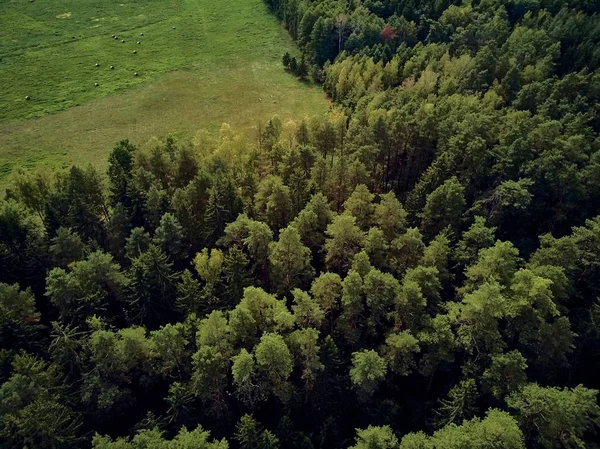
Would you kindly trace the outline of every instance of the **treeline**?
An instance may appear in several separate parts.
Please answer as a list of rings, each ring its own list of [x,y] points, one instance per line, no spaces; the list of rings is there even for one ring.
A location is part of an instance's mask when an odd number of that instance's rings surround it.
[[[600,11],[599,3],[588,0],[473,0],[399,1],[393,0],[363,1],[307,0],[265,0],[272,11],[283,23],[307,55],[320,67],[327,62],[333,62],[338,55],[359,55],[372,57],[376,63],[380,61],[389,62],[395,55],[405,62],[413,56],[429,59],[436,58],[435,50],[454,56],[468,55],[474,57],[482,51],[492,52],[498,59],[500,71],[507,72],[516,64],[521,70],[530,65],[529,71],[539,70],[537,75],[561,75],[586,68],[591,71],[598,69],[599,57],[598,43],[600,38],[596,14]],[[523,74],[524,82],[530,82],[532,73]]]
[[[600,93],[600,23],[595,2],[494,1],[468,2],[312,2],[284,0],[267,2],[315,64],[312,71],[315,78],[323,81],[325,90],[345,112],[348,134],[338,145],[346,158],[357,158],[367,167],[371,189],[378,191],[394,190],[415,217],[422,209],[426,196],[454,175],[465,188],[468,203],[474,206],[472,213],[492,212],[503,236],[528,253],[537,245],[537,236],[549,231],[564,236],[573,224],[583,224],[585,218],[598,214],[596,171],[599,123],[596,107]],[[519,212],[501,212],[500,195],[509,193],[525,198],[531,195],[537,200]],[[326,42],[331,51],[322,54]],[[330,30],[324,36],[322,26]],[[515,223],[515,213],[522,219]]]
[[[550,448],[594,444],[600,411],[597,403],[600,302],[600,218],[590,219],[559,238],[544,234],[529,255],[510,242],[516,219],[539,201],[526,182],[503,184],[496,208],[476,207],[456,175],[426,194],[417,214],[406,209],[393,192],[386,193],[370,178],[371,167],[341,152],[354,140],[341,115],[294,123],[272,119],[261,132],[259,145],[249,144],[225,126],[216,142],[201,134],[193,142],[153,141],[143,150],[121,141],[111,152],[107,177],[91,167],[55,173],[19,174],[0,207],[0,347],[0,440],[3,447],[54,448],[227,448],[396,448],[533,447]],[[374,162],[379,173],[386,165]]]

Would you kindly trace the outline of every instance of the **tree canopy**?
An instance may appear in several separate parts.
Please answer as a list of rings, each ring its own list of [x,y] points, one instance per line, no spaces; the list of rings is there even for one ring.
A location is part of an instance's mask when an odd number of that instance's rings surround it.
[[[244,449],[521,449],[596,448],[600,426],[600,110],[600,9],[598,2],[581,0],[389,1],[265,0],[298,44],[298,54],[283,56],[287,70],[322,84],[333,105],[326,115],[295,120],[276,117],[258,125],[256,140],[225,127],[217,138],[169,138],[138,147],[123,139],[110,153],[106,175],[94,167],[69,167],[50,174],[21,172],[0,200],[0,448],[57,449],[140,449],[169,448]]]

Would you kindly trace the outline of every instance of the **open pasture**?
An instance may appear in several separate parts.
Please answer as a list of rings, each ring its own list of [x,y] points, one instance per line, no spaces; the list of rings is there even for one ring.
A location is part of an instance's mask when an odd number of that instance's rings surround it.
[[[192,135],[199,129],[217,130],[222,122],[229,122],[235,129],[251,133],[257,123],[277,113],[284,119],[319,113],[327,109],[327,102],[319,87],[302,83],[283,71],[280,60],[284,51],[296,52],[291,39],[269,13],[262,0],[45,0],[25,1],[8,0],[0,3],[0,169],[0,184],[5,184],[7,176],[17,167],[29,168],[41,163],[54,168],[76,163],[103,163],[107,153],[116,141],[126,137],[140,144],[153,136],[172,134]]]

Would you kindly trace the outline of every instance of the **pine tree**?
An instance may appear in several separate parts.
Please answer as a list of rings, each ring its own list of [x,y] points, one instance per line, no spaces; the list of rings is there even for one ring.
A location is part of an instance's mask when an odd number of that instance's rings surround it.
[[[128,187],[132,177],[133,163],[133,158],[137,148],[127,140],[123,140],[116,145],[111,152],[108,159],[108,175],[110,186],[111,200],[113,204],[121,202],[129,206],[130,200],[128,197]]]
[[[311,260],[311,253],[309,248],[302,244],[298,231],[293,226],[289,226],[282,231],[278,241],[274,242],[269,245],[269,258],[271,265],[271,273],[273,284],[278,291],[284,294],[289,292],[293,288],[301,286],[309,281],[314,271],[310,264]]]
[[[282,63],[284,67],[285,68],[289,68],[291,56],[290,56],[289,52],[287,52],[283,55],[282,59]]]
[[[477,396],[477,390],[475,380],[469,379],[465,381],[462,381],[451,389],[447,399],[440,400],[438,409],[435,412],[436,416],[435,423],[437,427],[443,427],[449,424],[458,424],[463,422],[463,420],[471,418],[476,412],[475,403]]]
[[[185,316],[195,313],[197,316],[201,316],[208,311],[201,302],[202,296],[202,288],[198,280],[192,277],[192,273],[187,269],[183,271],[180,282],[177,286],[176,308]]]
[[[107,239],[108,249],[115,258],[121,262],[124,261],[125,254],[126,240],[130,233],[131,227],[131,223],[129,215],[123,203],[117,203],[112,210],[107,226]]]
[[[213,246],[222,235],[228,221],[230,214],[224,199],[219,191],[214,185],[209,191],[209,197],[204,218],[205,228],[205,238],[206,242],[209,246]]]
[[[130,303],[134,314],[133,318],[134,322],[142,323],[150,328],[156,328],[159,324],[168,322],[173,315],[175,305],[177,276],[172,269],[172,263],[168,261],[168,256],[156,246],[151,245],[148,250],[132,260],[132,265],[129,271],[130,285]]]
[[[300,61],[297,65],[295,72],[300,79],[305,79],[309,72],[309,67],[306,61],[304,54],[303,54]]]
[[[158,247],[174,260],[178,260],[181,256],[183,251],[183,229],[174,215],[170,213],[165,213],[161,219],[159,227],[156,229],[153,241]]]
[[[254,418],[249,415],[243,415],[236,427],[236,431],[234,437],[239,443],[240,449],[279,449],[279,442],[276,436],[269,431],[264,429]]]
[[[249,260],[243,251],[236,246],[232,246],[225,257],[223,270],[224,272],[227,285],[225,290],[228,297],[228,304],[230,308],[235,305],[242,299],[244,288],[252,284],[249,269]]]

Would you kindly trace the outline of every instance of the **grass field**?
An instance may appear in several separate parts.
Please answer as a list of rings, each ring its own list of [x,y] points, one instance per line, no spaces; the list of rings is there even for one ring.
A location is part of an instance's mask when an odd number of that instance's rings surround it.
[[[40,163],[53,168],[76,163],[104,164],[107,153],[116,141],[127,138],[141,144],[153,136],[190,135],[203,128],[216,131],[223,122],[228,122],[236,129],[250,134],[259,121],[264,121],[276,114],[285,119],[321,113],[327,109],[327,102],[319,87],[303,83],[283,71],[280,60],[285,51],[295,52],[292,41],[260,0],[2,0],[0,4],[0,172],[0,185],[4,185],[10,173],[17,167],[32,168]]]

